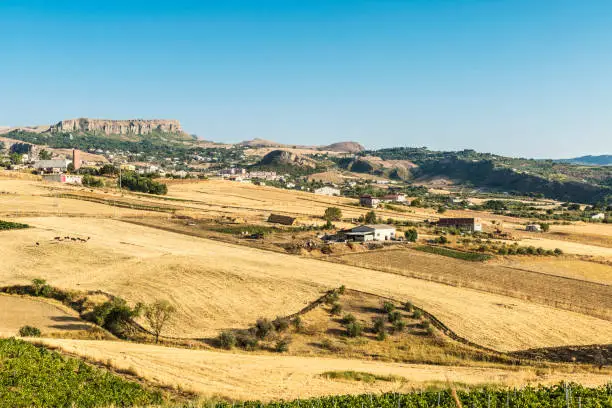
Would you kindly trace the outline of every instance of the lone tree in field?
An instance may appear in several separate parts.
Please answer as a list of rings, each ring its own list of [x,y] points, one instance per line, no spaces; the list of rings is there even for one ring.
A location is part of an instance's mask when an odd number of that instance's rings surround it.
[[[324,216],[323,218],[328,221],[340,221],[342,218],[342,213],[340,209],[336,207],[330,207],[325,210]]]
[[[375,212],[373,211],[369,211],[365,216],[365,223],[370,224],[375,224],[377,221],[377,217]]]
[[[160,335],[165,325],[172,317],[176,310],[177,309],[166,300],[158,300],[153,303],[145,307],[144,315],[155,336],[155,342],[158,343]]]

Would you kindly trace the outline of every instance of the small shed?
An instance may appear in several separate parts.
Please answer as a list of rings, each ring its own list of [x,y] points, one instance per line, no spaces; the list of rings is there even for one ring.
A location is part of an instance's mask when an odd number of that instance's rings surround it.
[[[294,217],[276,214],[271,214],[266,222],[284,225],[288,225],[290,226],[295,224],[296,218]]]
[[[540,232],[541,230],[541,226],[538,224],[528,224],[526,227],[526,231],[533,232]]]

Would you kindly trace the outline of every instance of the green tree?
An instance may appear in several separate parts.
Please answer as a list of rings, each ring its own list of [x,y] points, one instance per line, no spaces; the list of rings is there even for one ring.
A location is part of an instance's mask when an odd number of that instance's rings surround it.
[[[540,227],[543,232],[548,232],[550,229],[550,225],[547,223],[540,223]]]
[[[418,238],[418,233],[416,229],[410,229],[405,232],[405,239],[408,241],[412,242],[416,242]]]
[[[376,223],[377,219],[377,216],[374,210],[367,212],[364,219],[365,223],[369,224],[373,224]]]
[[[9,159],[12,165],[17,165],[22,163],[22,154],[16,153],[12,153],[9,155]]]
[[[158,300],[151,304],[144,307],[144,316],[152,330],[155,337],[155,342],[159,343],[159,338],[163,329],[166,324],[172,317],[177,309],[166,300]]]
[[[39,152],[39,159],[42,160],[48,160],[52,159],[52,153],[44,149]]]
[[[323,218],[328,221],[340,221],[342,218],[342,213],[340,209],[336,207],[330,207],[325,210],[324,216]]]

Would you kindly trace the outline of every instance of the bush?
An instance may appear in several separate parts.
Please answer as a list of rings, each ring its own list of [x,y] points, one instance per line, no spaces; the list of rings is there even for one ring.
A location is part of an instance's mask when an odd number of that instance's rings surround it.
[[[412,242],[416,242],[418,238],[418,233],[416,229],[410,229],[406,231],[405,232],[405,239],[408,241]]]
[[[339,295],[337,291],[336,292],[335,290],[330,292],[326,295],[324,300],[326,304],[332,304],[336,303],[339,299]]]
[[[406,322],[400,319],[393,322],[393,331],[396,332],[402,332],[406,327]]]
[[[236,342],[238,346],[247,350],[255,350],[258,346],[259,342],[257,338],[250,334],[239,334],[236,338]]]
[[[300,316],[296,316],[291,322],[297,332],[300,332],[303,328],[303,324],[302,320]]]
[[[353,338],[361,336],[363,330],[363,326],[358,322],[354,322],[347,325],[346,326],[347,334],[349,337],[353,337]]]
[[[236,346],[237,342],[236,336],[233,333],[228,331],[224,331],[218,336],[217,341],[220,346],[221,347],[229,350]]]
[[[376,339],[379,341],[383,341],[387,338],[387,334],[386,330],[382,329],[384,330],[378,332],[376,336]]]
[[[41,336],[41,332],[38,328],[31,326],[27,325],[22,327],[19,330],[19,335],[22,337],[39,337]]]
[[[133,172],[124,172],[118,181],[122,187],[128,188],[129,190],[147,193],[154,194],[162,195],[167,194],[167,187],[165,184],[154,181],[151,177],[143,176]]]
[[[563,251],[559,248],[555,248],[554,251],[554,255],[558,256],[563,254]]]
[[[384,302],[383,305],[383,310],[387,313],[391,313],[394,309],[395,311],[395,306],[393,303],[389,302]]]
[[[333,315],[340,315],[342,311],[342,306],[338,303],[334,303],[331,308],[330,313]]]
[[[288,319],[284,317],[278,317],[272,322],[274,327],[277,332],[282,332],[288,329],[290,323]]]
[[[346,289],[345,285],[341,285],[338,289],[337,292],[339,295],[343,295],[344,294]]]
[[[383,331],[385,331],[385,322],[383,318],[381,317],[377,317],[373,319],[373,330],[375,333],[379,333]]]
[[[366,224],[375,224],[377,221],[377,217],[375,211],[372,210],[367,213],[366,214],[364,220]]]
[[[288,351],[288,347],[290,343],[290,340],[286,338],[285,338],[277,341],[275,347],[275,351],[280,353]]]
[[[96,177],[94,177],[88,174],[87,174],[82,177],[82,183],[84,186],[93,187],[102,187],[104,186],[104,182],[100,179]]]
[[[265,338],[270,334],[274,332],[274,325],[269,319],[263,318],[261,318],[257,320],[255,327],[255,334],[259,339],[263,339]]]
[[[33,296],[50,297],[53,291],[53,288],[49,285],[47,284],[45,280],[38,278],[32,280],[32,284]]]
[[[401,320],[402,316],[400,312],[398,311],[394,311],[390,313],[388,313],[388,319],[390,323],[393,323],[399,320]]]
[[[414,319],[418,319],[422,318],[423,314],[423,312],[421,310],[417,309],[415,309],[412,316]]]
[[[130,330],[134,319],[140,315],[143,305],[138,303],[134,308],[130,307],[124,299],[119,298],[115,298],[111,300],[96,306],[88,317],[92,321],[108,330],[112,333],[120,337],[126,337]]]
[[[409,301],[404,303],[404,309],[408,312],[412,312],[413,310],[413,304]]]
[[[22,229],[29,228],[29,225],[25,224],[12,222],[8,221],[4,221],[0,220],[0,230]]]
[[[340,221],[342,218],[342,213],[340,209],[336,207],[330,207],[325,210],[324,216],[323,218],[329,222],[334,221]]]
[[[345,314],[341,320],[341,323],[344,325],[348,325],[348,324],[356,322],[356,319],[354,315],[350,314]]]

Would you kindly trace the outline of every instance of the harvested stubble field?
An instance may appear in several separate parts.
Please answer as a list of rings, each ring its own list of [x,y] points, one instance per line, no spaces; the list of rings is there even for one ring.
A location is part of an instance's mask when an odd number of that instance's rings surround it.
[[[184,390],[193,391],[207,397],[224,397],[247,400],[257,399],[264,400],[292,399],[337,394],[377,393],[383,391],[408,391],[434,383],[459,382],[472,385],[485,384],[501,384],[511,386],[518,386],[526,384],[550,384],[565,380],[593,386],[604,384],[609,381],[609,375],[559,372],[548,370],[488,368],[403,364],[331,358],[241,354],[200,350],[193,350],[123,342],[52,339],[42,339],[41,343],[88,359],[112,364],[116,368],[133,371],[147,380],[163,385],[179,386]],[[357,371],[385,376],[394,375],[406,380],[391,382],[377,381],[372,383],[339,381],[326,378],[322,374],[331,371]]]
[[[104,290],[133,302],[166,299],[178,307],[178,315],[168,333],[174,336],[198,338],[217,334],[221,329],[248,327],[260,316],[272,317],[294,313],[319,296],[323,291],[343,284],[350,288],[403,301],[409,300],[433,314],[458,334],[478,344],[503,351],[562,345],[605,343],[612,337],[612,324],[608,321],[512,298],[393,274],[222,243],[125,223],[116,220],[48,217],[21,219],[34,228],[0,234],[0,254],[5,262],[0,265],[0,285],[22,284],[39,277],[60,288],[87,290]],[[52,237],[66,235],[92,237],[87,243],[54,242]]]
[[[508,257],[500,261],[502,265],[514,268],[526,270],[552,275],[577,279],[609,285],[612,285],[612,266],[604,264],[565,257],[560,258],[538,257]]]
[[[80,336],[95,326],[80,319],[77,313],[70,309],[56,302],[45,299],[0,294],[0,336],[10,337],[18,335],[19,329],[23,326],[28,325],[36,327],[40,329],[43,336],[56,335],[69,335]]]
[[[588,314],[605,319],[612,320],[612,286],[596,282],[581,280],[510,267],[495,263],[470,262],[436,255],[410,249],[398,249],[363,253],[349,254],[328,259],[342,262],[354,266],[381,270],[412,277],[416,277],[455,286],[471,288],[521,299]],[[612,277],[612,267],[598,264],[593,264],[608,270]],[[555,257],[552,261],[561,262]]]

